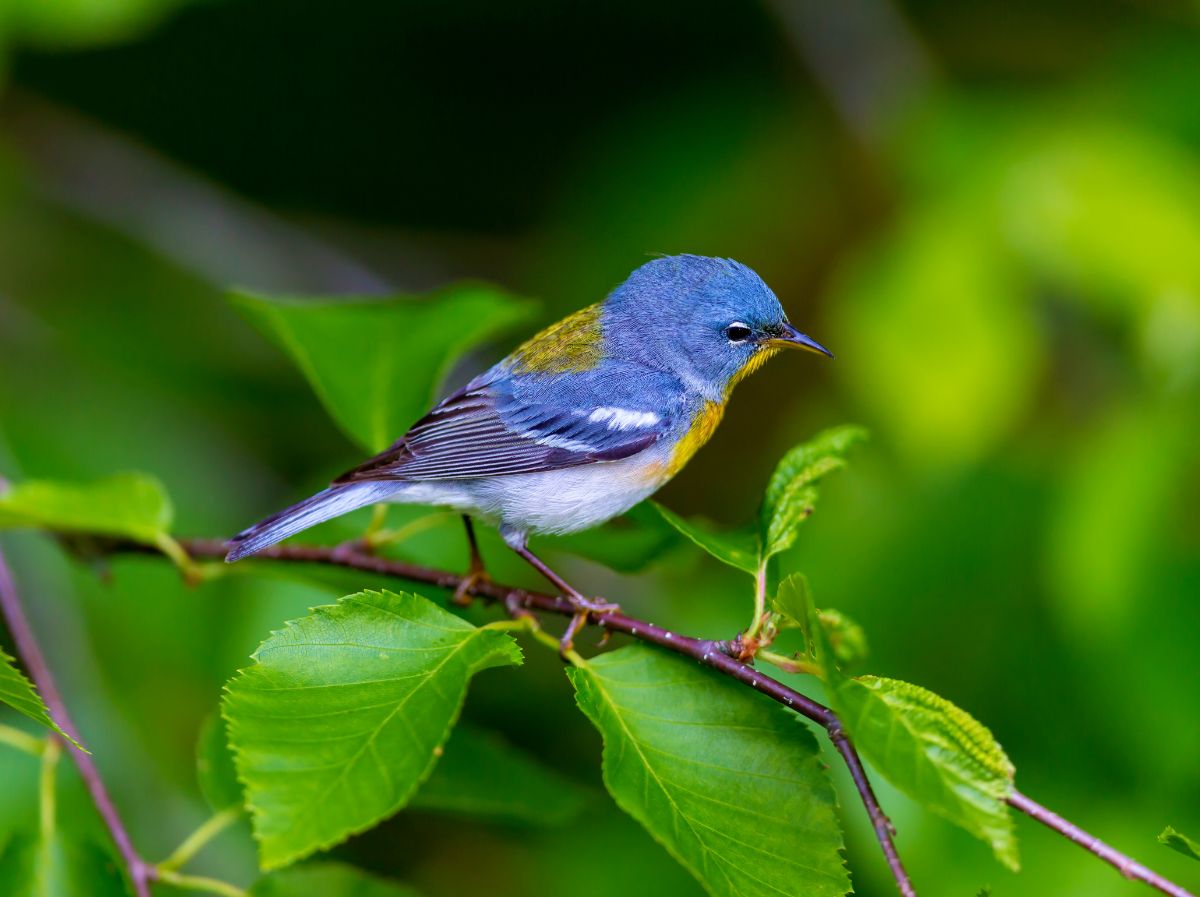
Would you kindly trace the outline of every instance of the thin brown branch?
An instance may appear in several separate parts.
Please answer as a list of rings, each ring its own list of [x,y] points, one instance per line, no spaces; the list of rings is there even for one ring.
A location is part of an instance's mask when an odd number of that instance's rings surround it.
[[[728,642],[690,638],[619,612],[591,616],[588,621],[610,632],[619,632],[689,657],[764,694],[823,727],[848,768],[868,814],[890,870],[903,897],[915,897],[915,891],[894,845],[894,831],[868,782],[861,760],[834,711],[729,655],[738,651]],[[332,565],[428,584],[454,592],[459,589],[484,600],[503,604],[511,612],[516,606],[573,618],[577,610],[565,599],[544,593],[511,587],[483,579],[470,579],[451,572],[367,554],[359,546],[351,544],[333,548],[296,545],[277,546],[260,551],[255,558]],[[194,558],[223,558],[229,547],[221,540],[183,539],[179,544]]]
[[[1121,853],[1092,835],[1018,791],[1014,790],[1007,800],[1009,805],[1055,831],[1116,868],[1126,878],[1142,882],[1172,897],[1195,897],[1191,893]]]
[[[77,741],[82,741],[78,730],[71,718],[43,653],[25,614],[12,576],[2,552],[0,552],[0,610],[15,644],[17,653],[46,704],[51,716],[61,729]],[[150,897],[149,883],[156,877],[153,866],[145,862],[136,851],[92,757],[75,747],[64,742],[125,865],[137,897]]]

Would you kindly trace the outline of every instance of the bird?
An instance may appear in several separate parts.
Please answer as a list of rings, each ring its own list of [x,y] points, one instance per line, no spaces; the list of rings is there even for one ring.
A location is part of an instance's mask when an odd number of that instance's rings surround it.
[[[458,589],[459,599],[487,575],[475,536],[473,517],[497,527],[505,543],[559,590],[576,612],[563,639],[564,650],[589,614],[615,611],[616,605],[586,597],[528,549],[529,534],[563,534],[594,527],[632,508],[675,476],[716,431],[734,386],[783,348],[801,349],[832,357],[832,353],[790,323],[776,295],[752,268],[731,259],[691,255],[657,257],[637,268],[603,300],[575,312],[539,332],[498,363],[437,403],[388,449],[338,477],[328,488],[245,529],[230,540],[226,561],[235,562],[317,524],[368,505],[387,503],[427,505],[461,512],[466,529],[471,564]]]

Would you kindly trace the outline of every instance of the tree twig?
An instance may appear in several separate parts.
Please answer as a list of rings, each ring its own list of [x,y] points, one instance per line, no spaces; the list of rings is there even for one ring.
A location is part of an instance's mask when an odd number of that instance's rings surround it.
[[[47,706],[51,716],[61,729],[77,741],[81,741],[79,733],[71,718],[21,604],[13,579],[2,552],[0,552],[0,610],[15,644],[16,650]],[[153,867],[144,861],[136,851],[91,756],[64,742],[125,865],[137,897],[150,897],[149,883],[156,876]]]
[[[1140,881],[1172,897],[1194,897],[1191,893],[1121,853],[1092,835],[1018,791],[1014,790],[1007,800],[1009,805],[1055,831],[1116,868],[1121,875],[1132,880]]]

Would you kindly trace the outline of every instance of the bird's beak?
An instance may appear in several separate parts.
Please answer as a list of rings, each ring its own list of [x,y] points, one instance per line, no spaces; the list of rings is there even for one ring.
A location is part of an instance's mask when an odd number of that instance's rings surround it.
[[[763,341],[764,345],[772,347],[797,349],[822,354],[830,358],[834,357],[830,351],[807,335],[799,331],[789,323],[785,322],[774,327],[768,338]]]

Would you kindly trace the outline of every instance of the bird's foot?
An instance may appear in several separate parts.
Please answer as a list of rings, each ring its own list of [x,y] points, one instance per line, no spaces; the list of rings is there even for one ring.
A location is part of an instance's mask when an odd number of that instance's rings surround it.
[[[588,621],[589,616],[620,612],[620,605],[595,599],[589,599],[577,593],[573,593],[566,596],[576,612],[572,617],[560,641],[560,655],[566,658],[568,654],[573,651],[573,639],[578,632]]]
[[[471,569],[462,577],[455,589],[454,594],[451,600],[454,605],[462,607],[469,606],[472,601],[474,592],[480,585],[489,584],[493,581],[490,576],[482,566],[472,565]]]

